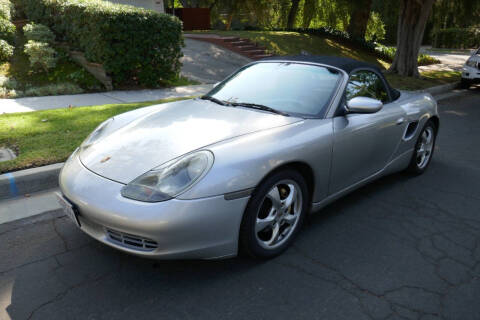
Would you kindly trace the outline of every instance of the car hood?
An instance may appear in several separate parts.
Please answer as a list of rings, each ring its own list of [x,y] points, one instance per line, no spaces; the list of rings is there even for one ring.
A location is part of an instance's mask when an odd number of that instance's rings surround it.
[[[302,120],[299,118],[282,116],[261,111],[237,107],[230,107],[222,106],[206,100],[195,99],[165,104],[149,107],[145,110],[122,115],[115,117],[109,126],[120,126],[114,130],[110,129],[93,145],[80,149],[80,159],[84,166],[97,174],[109,179],[126,184],[146,172],[164,163],[187,153],[215,143],[220,141],[271,128],[287,125]]]

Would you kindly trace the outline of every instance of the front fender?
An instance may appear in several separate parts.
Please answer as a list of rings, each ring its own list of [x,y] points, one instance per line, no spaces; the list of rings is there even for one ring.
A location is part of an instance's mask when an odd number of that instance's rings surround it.
[[[215,161],[209,173],[198,183],[192,188],[177,198],[184,199],[193,199],[230,193],[256,187],[263,178],[277,168],[287,163],[296,162],[301,162],[309,165],[314,173],[314,182],[315,188],[312,201],[318,201],[327,195],[330,170],[332,143],[332,119],[308,119],[303,121],[284,126],[246,135],[212,145],[207,148],[215,154]]]

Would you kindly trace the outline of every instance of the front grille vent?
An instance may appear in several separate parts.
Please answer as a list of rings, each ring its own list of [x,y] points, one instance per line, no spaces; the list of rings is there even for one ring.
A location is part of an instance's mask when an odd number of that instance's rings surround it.
[[[119,245],[133,249],[144,251],[151,251],[157,248],[158,246],[157,242],[153,241],[153,240],[134,235],[128,234],[114,230],[106,228],[106,232],[109,240],[114,243]]]

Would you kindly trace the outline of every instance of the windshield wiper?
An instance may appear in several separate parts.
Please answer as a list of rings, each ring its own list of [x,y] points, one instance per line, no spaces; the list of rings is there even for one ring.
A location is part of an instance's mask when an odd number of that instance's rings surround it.
[[[231,106],[238,106],[250,108],[254,109],[261,110],[277,114],[285,116],[290,116],[288,113],[274,109],[270,107],[264,105],[252,103],[234,102],[230,103]]]
[[[220,100],[211,96],[210,96],[205,95],[201,97],[201,99],[206,100],[207,100],[211,101],[220,105],[227,106],[231,105],[228,102]]]

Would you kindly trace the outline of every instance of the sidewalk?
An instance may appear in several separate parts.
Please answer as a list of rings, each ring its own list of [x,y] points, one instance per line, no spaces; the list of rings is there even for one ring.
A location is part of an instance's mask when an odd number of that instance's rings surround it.
[[[207,93],[213,86],[209,83],[204,85],[198,85],[184,86],[165,89],[121,91],[115,91],[96,93],[68,95],[37,97],[29,97],[14,99],[0,99],[0,114],[7,113],[28,112],[42,110],[64,108],[70,106],[87,106],[109,104],[128,103],[150,101],[169,98],[196,96]]]

